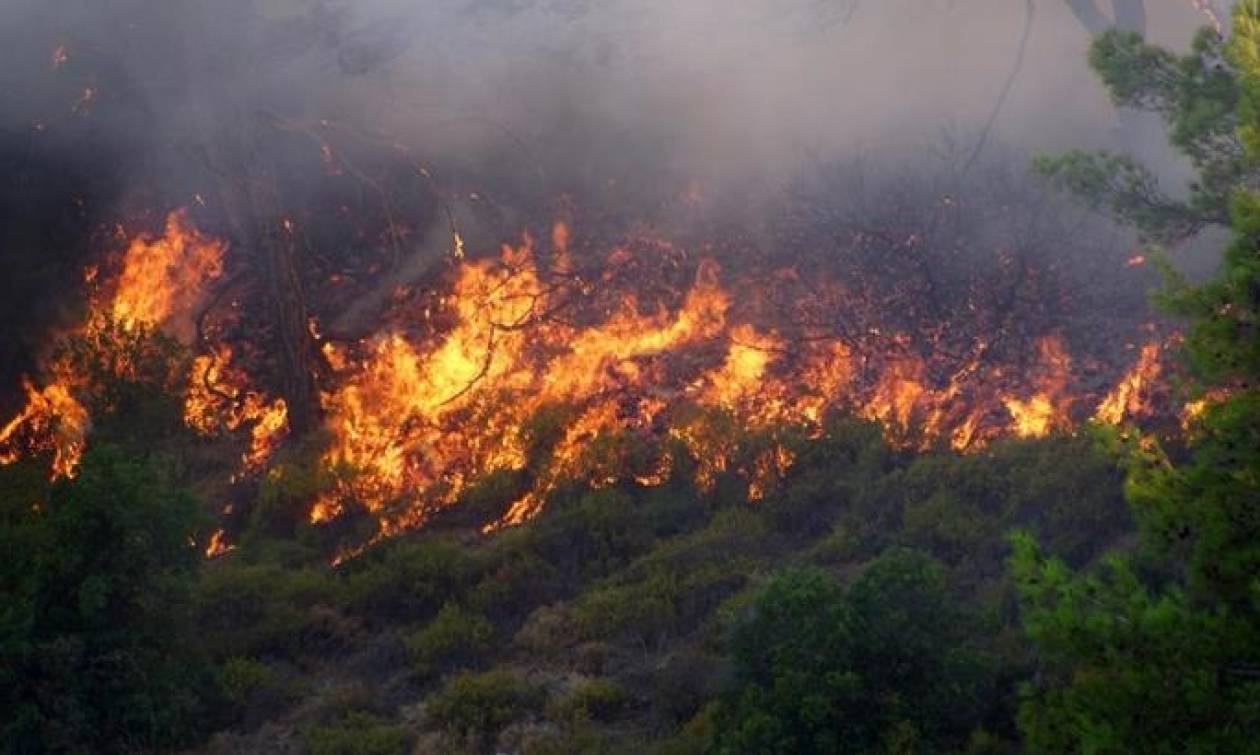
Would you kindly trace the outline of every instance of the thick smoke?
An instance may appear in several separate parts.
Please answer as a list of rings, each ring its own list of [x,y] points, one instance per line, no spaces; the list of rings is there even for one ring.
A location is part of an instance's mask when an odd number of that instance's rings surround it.
[[[7,100],[0,111],[6,132],[28,132],[37,121],[55,132],[82,118],[116,143],[153,156],[165,147],[194,145],[218,124],[237,119],[236,128],[264,127],[258,112],[303,119],[332,119],[397,140],[435,159],[485,169],[486,163],[559,182],[628,177],[649,167],[688,177],[758,181],[789,177],[803,161],[931,139],[943,129],[975,131],[986,121],[1014,63],[1029,5],[1015,0],[819,0],[726,2],[722,0],[441,0],[421,3],[386,0],[337,3],[296,0],[233,0],[223,3],[113,1],[94,2],[8,0],[3,16]],[[1060,0],[1037,0],[1024,62],[994,128],[997,139],[1034,151],[1112,143],[1115,114],[1083,61],[1090,36]],[[1202,20],[1190,2],[1148,2],[1150,36],[1180,44]],[[181,172],[178,164],[149,165],[133,154],[142,170]],[[66,63],[50,72],[56,47],[65,46]],[[87,88],[95,89],[90,102],[79,102]]]
[[[1117,114],[1084,62],[1090,36],[1061,0],[914,0],[295,0],[2,0],[0,15],[0,166],[11,179],[0,197],[3,262],[14,273],[2,287],[5,320],[24,325],[5,329],[3,385],[31,366],[53,292],[71,290],[78,267],[101,247],[100,232],[118,222],[236,194],[247,204],[300,205],[319,196],[320,138],[337,144],[340,169],[353,171],[357,154],[380,176],[379,153],[421,176],[404,259],[390,282],[417,274],[448,245],[447,223],[459,221],[475,250],[517,231],[521,223],[567,202],[636,220],[639,215],[670,215],[684,191],[730,200],[744,218],[817,167],[857,158],[911,164],[939,144],[999,144],[1019,162],[1031,153],[1074,147],[1125,147],[1177,170],[1157,129],[1119,130]],[[1189,0],[1148,1],[1149,37],[1180,46],[1203,20]]]

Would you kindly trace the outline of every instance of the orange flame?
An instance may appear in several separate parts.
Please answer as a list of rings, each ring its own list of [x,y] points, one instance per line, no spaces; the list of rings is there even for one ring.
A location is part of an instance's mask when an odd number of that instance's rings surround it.
[[[236,546],[227,542],[224,529],[218,529],[212,535],[205,550],[205,554],[206,558],[212,559],[220,557],[236,549]]]
[[[609,395],[643,384],[639,361],[683,344],[718,335],[730,300],[718,284],[716,264],[702,263],[680,311],[640,315],[637,303],[628,297],[606,322],[584,328],[545,320],[552,296],[533,263],[532,242],[527,238],[520,247],[505,247],[499,261],[468,262],[460,266],[452,295],[445,301],[456,323],[446,336],[430,346],[415,346],[399,332],[383,337],[353,375],[325,399],[333,442],[325,459],[330,468],[354,470],[334,492],[318,501],[311,512],[312,521],[325,521],[342,511],[341,501],[352,497],[376,512],[409,495],[425,490],[428,500],[381,524],[387,528],[419,524],[429,508],[451,504],[471,480],[490,471],[522,468],[526,462],[524,424],[541,406]],[[516,505],[508,520],[522,518],[574,461],[583,439],[622,424],[614,401],[595,404],[565,432],[549,469],[540,473],[539,488]],[[564,232],[556,232],[552,242],[562,246]]]
[[[21,412],[0,429],[0,465],[12,464],[24,456],[50,451],[53,455],[52,477],[74,477],[82,454],[90,424],[88,413],[63,384],[54,383],[40,390],[26,379],[23,386],[27,396],[27,404]]]
[[[1160,362],[1161,349],[1158,343],[1149,343],[1142,347],[1137,364],[1106,397],[1097,409],[1094,416],[1097,421],[1112,425],[1119,425],[1126,420],[1146,416],[1150,411],[1148,392],[1159,376],[1162,368]]]
[[[841,341],[796,341],[748,323],[727,324],[733,301],[712,261],[699,262],[693,284],[678,296],[675,310],[659,304],[646,313],[632,294],[604,308],[603,317],[548,317],[571,296],[589,293],[571,272],[569,225],[556,222],[551,231],[551,265],[536,266],[531,240],[504,249],[498,260],[464,261],[456,268],[452,290],[436,313],[425,312],[425,322],[449,323],[436,339],[394,330],[365,345],[323,346],[340,379],[324,400],[332,441],[323,459],[339,482],[313,504],[309,518],[318,523],[340,516],[347,502],[358,501],[379,518],[380,537],[424,523],[433,512],[453,504],[474,480],[495,470],[529,470],[529,488],[488,531],[523,522],[540,513],[549,494],[565,479],[581,479],[594,488],[627,482],[655,486],[666,482],[681,450],[700,490],[711,490],[724,473],[742,477],[752,501],[765,497],[794,463],[794,452],[775,440],[751,457],[740,450],[740,434],[789,425],[817,437],[828,409],[841,407],[882,424],[893,442],[922,449],[942,441],[959,450],[977,449],[1001,435],[1039,437],[1073,428],[1073,364],[1064,340],[1057,333],[1039,338],[1032,367],[985,366],[987,343],[976,343],[941,381],[941,366],[912,348],[910,337],[873,335],[872,343],[887,343],[885,351],[856,356],[853,347]],[[1138,378],[1128,377],[1099,415],[1112,416],[1111,403],[1130,404],[1144,381],[1154,380],[1150,364],[1157,354],[1145,354]],[[560,422],[540,447],[532,421],[546,407],[570,407],[553,417]],[[619,247],[607,260],[611,267],[637,264],[634,252]]]
[[[752,501],[769,498],[795,462],[797,446],[783,438],[818,438],[829,413],[840,410],[880,423],[890,441],[904,448],[977,449],[1003,435],[1039,437],[1072,429],[1079,385],[1066,344],[1058,334],[1041,337],[1026,364],[996,364],[998,350],[979,340],[942,357],[940,332],[919,340],[866,327],[844,337],[795,325],[789,315],[762,326],[755,296],[736,298],[721,284],[717,263],[703,258],[686,283],[686,254],[663,242],[652,246],[670,272],[661,287],[634,286],[635,294],[587,281],[636,281],[648,255],[620,246],[608,258],[602,276],[576,271],[569,224],[556,222],[540,265],[529,236],[494,259],[466,260],[458,233],[448,294],[414,313],[392,312],[394,325],[371,340],[330,343],[309,323],[334,378],[321,393],[329,441],[321,458],[334,483],[311,503],[310,521],[331,521],[353,506],[364,506],[378,521],[377,539],[423,524],[490,472],[517,471],[524,491],[489,530],[535,517],[562,482],[576,479],[593,488],[622,484],[661,485],[677,470],[688,469],[703,492],[738,479]],[[222,276],[226,244],[199,234],[182,210],[168,216],[163,236],[131,239],[114,276],[94,271],[90,283],[105,295],[97,305],[123,329],[158,328],[189,342],[209,284]],[[184,422],[202,435],[235,433],[249,445],[240,458],[242,474],[263,470],[288,430],[287,405],[252,387],[242,354],[219,342],[193,360],[184,398]],[[53,453],[55,475],[72,474],[91,422],[75,395],[83,380],[64,374],[42,391],[27,383],[27,407],[0,430],[0,464],[34,451]],[[1146,416],[1160,371],[1158,344],[1143,347],[1138,363],[1097,408],[1096,420],[1115,423]],[[844,288],[822,284],[820,299],[844,301]],[[231,550],[219,532],[208,545],[208,557]]]
[[[196,357],[191,368],[184,403],[184,420],[188,426],[203,435],[212,436],[224,431],[233,432],[245,426],[249,426],[250,446],[240,459],[246,472],[261,469],[280,442],[288,433],[287,403],[280,398],[269,401],[260,393],[249,388],[248,375],[231,365],[232,351],[229,346],[220,344],[213,353]]]
[[[168,214],[163,236],[155,238],[142,235],[132,240],[124,255],[122,267],[109,308],[114,320],[129,329],[142,324],[161,328],[186,342],[191,340],[194,315],[208,284],[221,276],[226,243],[200,234],[192,225],[184,209]]]
[[[1012,432],[1019,437],[1044,437],[1052,432],[1067,429],[1071,424],[1070,412],[1072,401],[1071,397],[1065,395],[1071,376],[1071,358],[1059,336],[1053,334],[1038,341],[1039,362],[1034,379],[1038,392],[1026,401],[1013,397],[1003,397],[1003,403],[1012,417]]]
[[[122,258],[120,273],[105,287],[113,292],[99,308],[124,330],[159,327],[187,341],[191,338],[194,311],[204,297],[206,284],[221,276],[225,243],[203,236],[193,227],[184,210],[169,213],[162,237],[138,236],[132,240]],[[85,445],[91,423],[87,411],[74,392],[85,388],[83,377],[67,373],[64,365],[53,365],[54,381],[38,390],[28,380],[23,384],[28,398],[25,408],[0,431],[0,464],[8,464],[32,452],[53,449],[52,477],[72,476]],[[91,334],[103,322],[94,315],[78,328],[78,334]],[[91,266],[85,272],[85,281],[92,286],[99,276],[99,267]]]

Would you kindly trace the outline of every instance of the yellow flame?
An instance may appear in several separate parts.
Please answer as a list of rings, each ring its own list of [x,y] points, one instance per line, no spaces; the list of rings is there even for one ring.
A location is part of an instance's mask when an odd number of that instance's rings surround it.
[[[1021,399],[1009,396],[1003,397],[1003,403],[1012,418],[1012,432],[1019,437],[1040,437],[1071,427],[1071,399],[1066,393],[1071,376],[1071,359],[1061,338],[1054,334],[1038,341],[1039,361],[1033,376],[1033,382],[1038,391],[1028,399]]]
[[[124,255],[122,268],[109,310],[116,322],[129,329],[142,325],[161,328],[186,342],[191,339],[195,311],[206,290],[206,284],[221,277],[225,242],[204,236],[193,227],[184,209],[169,213],[162,237],[140,236],[132,240]]]
[[[202,235],[192,225],[185,211],[179,209],[167,216],[162,237],[142,235],[131,240],[122,258],[119,273],[104,287],[111,293],[103,304],[96,305],[123,329],[159,328],[186,341],[191,340],[195,308],[203,301],[208,283],[221,276],[225,243]],[[69,373],[67,365],[58,363],[49,368],[55,379],[41,390],[24,381],[27,403],[24,409],[0,430],[0,464],[12,463],[28,453],[54,450],[52,476],[72,476],[85,446],[90,423],[89,413],[74,393],[87,387],[85,377]],[[77,329],[79,335],[94,335],[102,324],[100,317],[92,316]],[[101,270],[95,264],[85,270],[85,283],[95,286]],[[125,369],[135,365],[123,364],[115,369]]]
[[[1105,398],[1096,411],[1094,416],[1097,421],[1112,425],[1118,425],[1129,419],[1145,416],[1150,411],[1148,390],[1159,377],[1161,370],[1160,358],[1161,350],[1158,343],[1148,343],[1142,347],[1138,361],[1132,369]]]
[[[0,465],[7,465],[33,453],[49,452],[53,454],[52,477],[74,477],[81,458],[90,424],[88,413],[63,384],[57,382],[38,390],[29,380],[25,380],[23,386],[28,401],[21,412],[0,429]]]

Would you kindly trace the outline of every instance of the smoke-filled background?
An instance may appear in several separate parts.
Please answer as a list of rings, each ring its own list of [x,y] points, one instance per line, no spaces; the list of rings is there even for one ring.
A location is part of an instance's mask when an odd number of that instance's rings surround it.
[[[240,0],[222,4],[130,2],[9,2],[4,11],[5,99],[0,122],[12,137],[35,130],[48,140],[79,127],[66,116],[76,114],[100,131],[97,149],[131,149],[137,181],[152,178],[142,171],[181,171],[178,164],[147,165],[142,156],[197,141],[219,119],[265,109],[287,117],[348,119],[358,127],[389,135],[437,159],[483,165],[492,158],[523,163],[488,167],[544,170],[561,176],[665,167],[679,176],[765,181],[792,174],[806,160],[930,139],[942,129],[979,130],[989,117],[1014,66],[1020,67],[992,133],[1000,139],[1030,150],[1111,145],[1116,114],[1084,62],[1090,36],[1064,2],[894,0],[862,3],[854,0],[634,2],[470,0],[424,3],[379,0],[351,3]],[[1181,48],[1204,18],[1189,0],[1165,0],[1148,5],[1148,36]],[[51,77],[54,50],[63,45],[65,61]],[[92,88],[91,102],[64,97]],[[1031,20],[1023,60],[1020,42]]]
[[[954,166],[995,155],[1020,174],[1030,154],[1074,147],[1122,148],[1154,161],[1174,182],[1180,173],[1156,125],[1125,126],[1085,63],[1091,33],[1061,0],[819,0],[726,2],[722,0],[444,0],[436,2],[291,0],[173,1],[5,0],[0,9],[0,163],[5,176],[0,233],[6,276],[0,289],[5,387],[34,364],[40,336],[63,315],[85,259],[107,247],[115,225],[151,222],[173,206],[192,205],[226,212],[215,230],[240,244],[248,234],[227,196],[253,210],[269,202],[280,216],[303,206],[315,215],[329,189],[319,181],[321,156],[372,194],[383,176],[407,175],[390,186],[389,221],[408,228],[392,237],[394,268],[377,290],[417,276],[449,246],[449,227],[459,222],[475,253],[558,208],[573,207],[623,223],[694,220],[693,200],[704,200],[713,218],[756,222],[780,195],[823,166],[862,164],[874,172],[915,170],[947,152]],[[1180,48],[1206,19],[1190,0],[1147,2],[1147,36]],[[368,294],[341,323],[351,330],[377,301]],[[349,245],[325,237],[320,254],[341,255]]]

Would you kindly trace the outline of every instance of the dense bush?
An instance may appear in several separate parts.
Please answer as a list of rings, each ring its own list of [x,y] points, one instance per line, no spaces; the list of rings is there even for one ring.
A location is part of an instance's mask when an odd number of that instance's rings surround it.
[[[368,713],[354,711],[335,723],[312,727],[305,735],[306,745],[310,755],[404,755],[410,751],[413,737],[404,727],[388,724]]]
[[[564,695],[548,703],[548,713],[550,717],[563,723],[577,723],[593,720],[608,720],[624,710],[629,703],[629,696],[622,687],[606,679],[594,678],[580,681]]]
[[[982,656],[971,645],[965,618],[947,591],[940,565],[923,554],[898,550],[876,560],[848,590],[826,573],[814,571],[790,572],[770,582],[754,606],[751,616],[736,629],[733,641],[736,683],[719,714],[717,749],[722,752],[808,753],[870,752],[898,741],[933,751],[959,748],[983,718],[985,694],[991,692]]]
[[[426,676],[454,667],[474,664],[489,651],[494,633],[494,626],[482,616],[469,612],[453,604],[447,604],[425,628],[407,637],[406,643],[413,671],[421,676]]]
[[[1003,534],[1018,526],[1042,532],[1057,553],[1076,562],[1084,562],[1132,525],[1121,491],[1122,472],[1111,454],[1089,432],[1076,436],[1058,436],[1034,441],[1002,442],[982,453],[955,457],[943,455],[923,456],[882,482],[870,506],[890,507],[900,514],[904,537],[910,544],[930,550],[949,563],[966,562],[993,575],[1001,570],[1004,556]]]
[[[0,620],[0,744],[10,752],[101,751],[174,746],[198,732],[210,677],[192,636],[190,593],[200,555],[195,545],[200,521],[192,497],[169,486],[150,466],[125,459],[116,449],[98,445],[84,456],[78,478],[59,481],[46,490],[29,478],[26,494],[1,498],[4,556],[0,561],[0,584],[4,597]],[[0,477],[22,476],[22,470],[0,467]]]
[[[386,543],[349,565],[345,582],[345,601],[350,610],[379,622],[400,623],[425,620],[434,615],[449,600],[459,597],[476,576],[477,564],[468,549],[446,539],[428,537],[417,540]]]
[[[221,714],[225,724],[238,723],[246,729],[253,728],[280,712],[301,693],[298,686],[276,669],[254,659],[235,657],[226,660],[216,671],[216,684],[219,697]]]
[[[542,692],[514,673],[506,670],[493,670],[484,673],[462,672],[450,677],[441,690],[428,700],[427,710],[432,722],[456,740],[485,747],[507,725],[538,709],[544,700]]]
[[[207,570],[196,592],[197,623],[204,647],[220,657],[243,656],[289,658],[317,649],[334,647],[344,640],[345,629],[330,620],[330,609],[320,612],[315,607],[335,605],[338,599],[338,586],[330,574],[319,569],[291,569],[269,564],[228,563]]]
[[[469,592],[466,602],[470,608],[496,620],[506,620],[526,614],[535,607],[558,599],[565,591],[565,584],[557,568],[533,549],[532,533],[527,529],[513,529],[498,535],[489,545],[481,560],[481,579]]]

